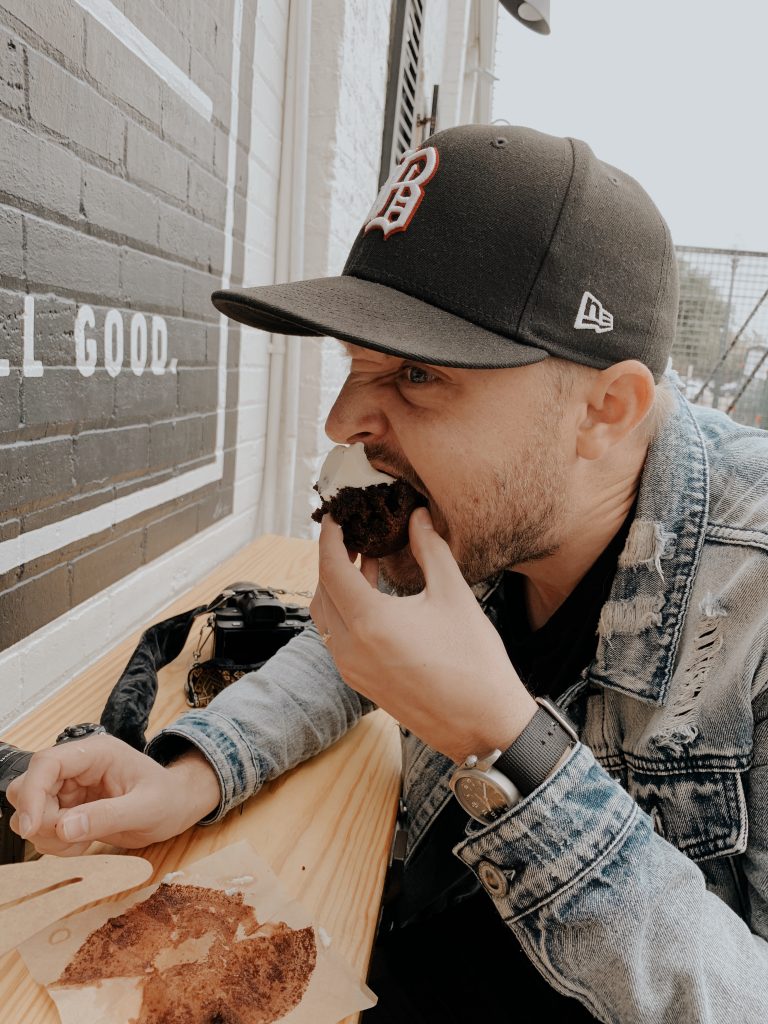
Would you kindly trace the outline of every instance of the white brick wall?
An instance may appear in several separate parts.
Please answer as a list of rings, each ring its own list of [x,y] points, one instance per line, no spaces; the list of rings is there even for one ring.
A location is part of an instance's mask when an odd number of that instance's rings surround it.
[[[438,127],[440,129],[461,123],[461,107],[466,61],[467,39],[470,15],[474,0],[445,0],[445,44],[440,85]]]
[[[241,347],[240,386],[241,407],[238,418],[238,444],[233,513],[187,542],[137,570],[0,654],[0,726],[7,725],[59,687],[192,584],[253,537],[264,451],[268,353],[263,335],[253,345],[246,336]],[[241,110],[250,106],[253,121],[250,168],[252,201],[246,214],[246,276],[269,282],[274,272],[274,202],[280,170],[280,140],[288,0],[259,2],[255,34],[256,66],[252,98],[241,97]],[[219,158],[226,165],[226,146]],[[62,24],[66,24],[66,13],[61,11]],[[238,328],[230,328],[230,339]],[[231,29],[226,34],[231,46]]]
[[[265,0],[258,5],[254,62],[255,72],[251,111],[252,121],[247,210],[245,233],[245,259],[243,279],[246,284],[262,284],[274,281],[278,200],[280,183],[282,128],[285,86],[285,64],[287,55],[289,0]],[[234,514],[250,524],[251,534],[255,533],[264,465],[267,422],[270,336],[263,332],[243,327],[241,334],[236,481]]]

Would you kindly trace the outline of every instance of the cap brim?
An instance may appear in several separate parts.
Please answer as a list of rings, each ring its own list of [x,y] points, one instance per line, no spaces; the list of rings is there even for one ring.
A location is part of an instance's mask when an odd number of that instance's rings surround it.
[[[329,336],[367,348],[436,365],[466,368],[498,368],[528,365],[547,358],[547,352],[486,329],[396,289],[347,275],[250,288],[220,290],[213,293],[212,302],[219,311],[238,322],[272,333],[305,336]]]

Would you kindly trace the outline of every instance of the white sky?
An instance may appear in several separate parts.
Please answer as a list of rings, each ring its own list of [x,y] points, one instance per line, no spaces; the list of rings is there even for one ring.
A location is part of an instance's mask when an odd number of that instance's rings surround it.
[[[521,25],[500,8],[493,117],[558,135],[569,135],[587,141],[597,156],[633,175],[645,187],[666,217],[676,244],[768,251],[768,5],[761,0],[732,4],[717,0],[669,0],[665,3],[631,0],[551,0],[551,35],[541,37]]]

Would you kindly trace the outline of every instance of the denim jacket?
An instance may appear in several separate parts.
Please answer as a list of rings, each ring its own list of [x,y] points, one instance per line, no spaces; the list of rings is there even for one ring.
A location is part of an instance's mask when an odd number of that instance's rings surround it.
[[[581,741],[552,777],[490,826],[470,822],[453,855],[473,872],[513,934],[552,988],[579,999],[602,1022],[764,1024],[768,1011],[768,433],[739,426],[720,413],[694,408],[678,395],[676,409],[650,448],[642,477],[636,512],[599,625],[596,658],[558,701],[576,723]],[[256,673],[227,688],[206,710],[187,713],[148,745],[150,755],[167,761],[181,738],[199,747],[217,772],[223,796],[212,822],[275,776],[338,740],[373,705],[344,684],[314,628],[309,628]],[[404,799],[409,811],[406,870],[450,796],[451,761],[403,732]]]

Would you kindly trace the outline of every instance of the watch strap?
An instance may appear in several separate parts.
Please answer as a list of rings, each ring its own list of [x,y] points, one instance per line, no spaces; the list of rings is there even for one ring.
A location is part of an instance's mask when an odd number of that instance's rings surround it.
[[[530,794],[546,780],[563,756],[579,740],[576,732],[561,710],[542,698],[536,698],[539,707],[533,717],[513,743],[501,755],[493,766],[511,780],[524,796]]]

